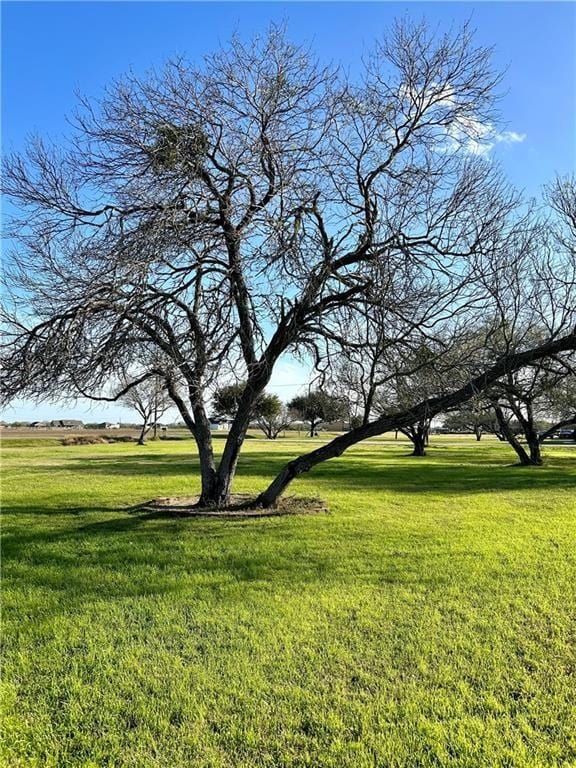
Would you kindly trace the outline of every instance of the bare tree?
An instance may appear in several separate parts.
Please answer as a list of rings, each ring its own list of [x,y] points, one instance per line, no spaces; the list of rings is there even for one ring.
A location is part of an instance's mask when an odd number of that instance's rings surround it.
[[[83,101],[71,142],[60,150],[39,139],[5,162],[4,190],[23,214],[11,227],[16,246],[7,275],[13,287],[6,307],[5,394],[52,397],[71,392],[99,392],[149,350],[159,351],[172,367],[157,370],[198,445],[202,486],[200,504],[225,504],[254,407],[282,354],[295,352],[325,358],[346,341],[341,318],[378,315],[390,318],[403,336],[428,334],[435,323],[481,315],[506,241],[526,224],[518,211],[519,201],[496,168],[481,157],[483,135],[495,129],[495,88],[499,79],[490,68],[490,51],[474,46],[468,27],[452,35],[434,36],[422,25],[402,21],[375,48],[357,82],[332,68],[322,68],[307,51],[288,42],[280,28],[245,45],[238,38],[194,69],[179,58],[144,79],[131,75],[112,86],[99,104]],[[530,350],[520,342],[455,391],[374,420],[287,465],[259,501],[271,505],[293,477],[369,435],[418,422],[422,416],[465,401],[508,372],[576,344],[573,326],[557,312],[549,325],[549,340]],[[246,383],[219,462],[214,455],[206,404],[215,382],[232,376]]]
[[[489,390],[488,394],[502,432],[517,454],[521,465],[539,465],[543,463],[539,422],[545,422],[555,390],[563,388],[567,380],[575,377],[569,358],[561,356],[557,359],[541,361],[522,370],[509,373],[493,387]],[[524,438],[528,451],[510,426],[511,417],[516,421]],[[510,415],[507,419],[506,412]]]
[[[121,399],[123,403],[137,412],[143,421],[137,444],[144,445],[146,437],[152,427],[155,440],[157,436],[158,421],[173,404],[166,389],[165,382],[158,376],[154,376],[131,387]]]

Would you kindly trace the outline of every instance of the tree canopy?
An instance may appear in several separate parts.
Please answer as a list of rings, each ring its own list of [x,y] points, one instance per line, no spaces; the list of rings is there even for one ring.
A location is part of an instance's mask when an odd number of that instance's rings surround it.
[[[302,419],[306,421],[310,424],[310,436],[314,436],[316,430],[320,423],[325,422],[335,421],[346,416],[348,411],[347,403],[341,397],[319,390],[312,390],[308,394],[295,397],[288,404],[288,408],[294,412]]]

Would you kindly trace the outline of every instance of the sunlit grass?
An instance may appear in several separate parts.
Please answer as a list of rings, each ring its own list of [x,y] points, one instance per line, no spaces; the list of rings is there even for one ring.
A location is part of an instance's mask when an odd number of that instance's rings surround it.
[[[437,439],[424,459],[409,458],[406,442],[379,441],[360,446],[296,482],[291,492],[320,495],[328,501],[331,514],[249,520],[177,520],[129,513],[125,507],[155,496],[190,494],[198,490],[196,457],[191,441],[69,447],[47,440],[6,442],[4,449],[3,599],[4,605],[4,766],[100,766],[232,768],[442,766],[575,766],[576,760],[575,674],[576,670],[576,447],[549,447],[546,467],[526,469],[515,467],[510,449],[495,442]],[[285,461],[313,443],[303,440],[247,441],[235,488],[242,492],[259,492]]]

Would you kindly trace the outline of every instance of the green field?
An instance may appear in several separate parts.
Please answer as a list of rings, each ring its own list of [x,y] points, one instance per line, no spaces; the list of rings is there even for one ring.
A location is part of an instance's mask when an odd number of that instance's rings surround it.
[[[407,457],[407,444],[381,440],[359,446],[294,483],[291,493],[321,495],[329,504],[330,514],[260,519],[171,519],[128,512],[125,506],[157,496],[195,493],[197,464],[191,441],[65,447],[47,438],[4,441],[3,600],[3,766],[178,768],[373,768],[435,766],[576,766],[576,447],[548,447],[544,468],[514,468],[512,450],[496,442],[436,438],[425,459]],[[313,442],[294,438],[276,441],[248,440],[240,463],[236,491],[260,491],[282,463]]]

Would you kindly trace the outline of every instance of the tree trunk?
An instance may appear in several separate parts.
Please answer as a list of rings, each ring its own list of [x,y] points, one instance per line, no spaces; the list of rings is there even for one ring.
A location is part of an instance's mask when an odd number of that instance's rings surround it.
[[[147,420],[144,420],[143,424],[137,443],[139,445],[144,445],[145,443],[145,437],[149,429]]]
[[[212,451],[207,449],[205,444],[201,447],[198,440],[196,440],[199,452],[201,483],[201,493],[198,502],[198,507],[211,506],[214,502],[216,482],[216,473]]]
[[[195,440],[199,455],[201,482],[201,491],[198,506],[206,506],[212,504],[215,491],[216,474],[210,424],[205,411],[203,392],[202,388],[196,383],[188,383],[188,394],[189,402],[192,408],[192,413],[171,379],[167,379],[166,382],[169,394],[179,411],[184,421]]]
[[[535,426],[532,405],[529,400],[525,400],[525,406],[526,412],[524,413],[519,403],[512,398],[509,398],[514,416],[517,418],[527,443],[530,454],[523,448],[523,452],[525,459],[521,458],[521,464],[538,466],[543,464],[537,430]]]
[[[541,453],[541,444],[539,440],[537,432],[531,424],[525,431],[526,440],[530,451],[530,463],[534,465],[542,465],[543,461]]]
[[[200,506],[207,506],[212,504],[215,491],[216,479],[216,473],[213,450],[211,428],[207,417],[202,399],[195,398],[192,403],[192,407],[194,416],[193,429],[193,434],[197,445],[200,464],[201,484],[201,492],[198,504]]]
[[[253,390],[250,394],[245,396],[240,404],[239,408],[228,435],[223,453],[216,474],[216,479],[212,503],[218,506],[225,506],[229,503],[232,484],[236,469],[238,459],[249,425],[254,403],[262,390]]]
[[[415,438],[413,441],[413,445],[414,447],[411,455],[417,457],[422,457],[426,455],[425,446],[424,441],[419,438]]]
[[[538,434],[535,424],[532,404],[529,400],[526,404],[526,415],[521,419],[521,423],[526,440],[530,453],[530,463],[534,465],[541,465],[543,462]]]
[[[418,427],[414,432],[410,438],[413,444],[413,451],[411,455],[417,457],[422,457],[426,455],[425,446],[426,448],[426,436],[425,431]]]
[[[211,503],[216,506],[221,507],[229,504],[232,485],[240,452],[247,433],[257,399],[262,393],[270,378],[272,367],[274,361],[266,360],[254,369],[253,375],[249,380],[243,393],[226,441],[223,453],[215,475]]]
[[[520,464],[524,466],[528,466],[532,464],[531,458],[530,457],[522,445],[514,434],[508,423],[500,406],[494,404],[494,409],[502,434],[517,454]]]
[[[373,384],[369,389],[365,401],[364,405],[362,421],[362,425],[365,425],[369,423],[370,415],[373,405],[374,397],[376,393],[376,388]]]
[[[413,445],[413,450],[411,455],[417,457],[422,457],[426,455],[425,449],[427,444],[427,428],[419,424],[400,430],[405,436],[409,438]]]
[[[477,426],[475,427],[474,428],[474,433],[477,441],[480,441],[482,436],[482,428]]]

